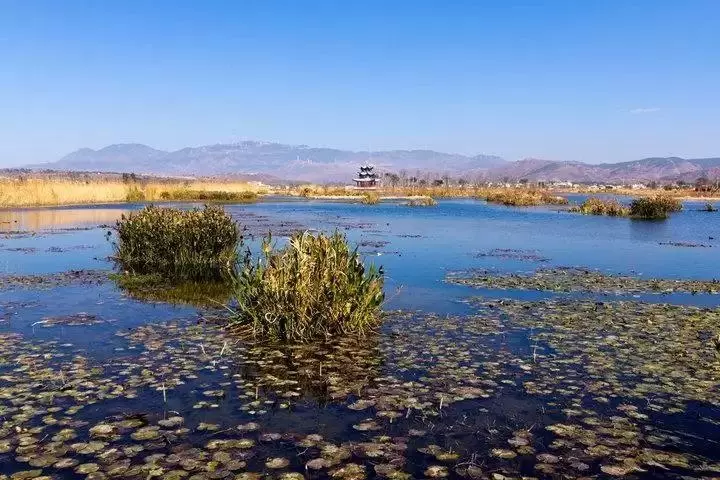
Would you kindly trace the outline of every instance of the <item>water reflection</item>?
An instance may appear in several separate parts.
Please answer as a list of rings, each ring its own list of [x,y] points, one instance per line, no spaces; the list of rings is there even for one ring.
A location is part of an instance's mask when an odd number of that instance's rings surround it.
[[[0,211],[0,232],[25,231],[36,231],[85,227],[90,227],[105,224],[112,224],[124,213],[128,212],[128,208],[118,207],[116,208],[50,208]]]

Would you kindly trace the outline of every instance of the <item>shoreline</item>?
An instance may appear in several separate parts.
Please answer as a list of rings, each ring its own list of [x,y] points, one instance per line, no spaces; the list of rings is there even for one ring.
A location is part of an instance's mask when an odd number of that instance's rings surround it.
[[[129,201],[123,200],[111,201],[87,201],[60,203],[37,203],[6,205],[0,205],[0,212],[29,209],[41,209],[71,207],[99,207],[104,206],[115,208],[130,205],[160,205],[176,203],[199,203],[235,205],[251,204],[266,201],[273,201],[272,197],[312,200],[345,201],[361,201],[367,193],[377,193],[380,201],[408,201],[426,198],[441,199],[471,199],[476,197],[475,192],[471,191],[455,194],[445,194],[441,192],[429,192],[425,194],[406,195],[391,193],[384,195],[376,191],[353,195],[324,195],[320,194],[302,195],[297,193],[275,192],[259,193],[256,201],[212,201],[200,199],[175,200],[163,199],[140,201]],[[598,196],[612,195],[630,197],[647,197],[669,193],[662,191],[645,191],[589,192],[566,190],[548,190],[549,193],[556,195],[577,195]],[[720,196],[668,195],[681,201],[696,202],[720,202]]]

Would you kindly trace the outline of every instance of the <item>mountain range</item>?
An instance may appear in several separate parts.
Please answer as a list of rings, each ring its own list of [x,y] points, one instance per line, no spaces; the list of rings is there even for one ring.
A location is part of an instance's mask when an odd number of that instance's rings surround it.
[[[252,141],[238,143],[189,147],[174,151],[164,151],[140,144],[114,144],[98,150],[84,148],[68,154],[56,162],[29,166],[33,168],[76,171],[129,172],[148,174],[184,176],[238,176],[320,182],[324,181],[349,183],[359,165],[370,162],[381,172],[399,172],[404,170],[410,175],[437,175],[464,176],[471,179],[553,181],[626,183],[644,181],[693,181],[700,177],[720,178],[720,158],[687,159],[676,157],[648,158],[629,162],[617,163],[589,164],[578,162],[527,159],[511,162],[497,156],[487,155],[470,156],[425,150],[355,151]]]

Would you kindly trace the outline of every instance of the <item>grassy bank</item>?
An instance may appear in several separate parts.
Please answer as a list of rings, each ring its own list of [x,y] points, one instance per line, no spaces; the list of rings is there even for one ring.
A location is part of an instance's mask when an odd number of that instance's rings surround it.
[[[57,178],[30,178],[26,179],[0,179],[0,207],[50,206],[57,205],[90,204],[125,202],[175,200],[192,201],[215,201],[240,202],[251,201],[259,193],[264,193],[262,186],[246,182],[196,181],[148,181],[126,182],[119,180],[80,180]]]

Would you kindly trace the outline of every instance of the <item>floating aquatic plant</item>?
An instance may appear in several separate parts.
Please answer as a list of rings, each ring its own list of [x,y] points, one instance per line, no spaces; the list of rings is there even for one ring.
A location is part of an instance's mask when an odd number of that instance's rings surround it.
[[[643,278],[619,275],[608,275],[596,270],[569,267],[540,268],[529,274],[500,274],[496,272],[488,271],[453,272],[446,277],[447,281],[476,287],[505,290],[510,289],[562,292],[588,292],[619,295],[626,294],[660,293],[664,294],[678,292],[716,294],[720,294],[720,280],[683,280]]]
[[[43,289],[71,285],[98,285],[109,281],[109,276],[112,271],[96,270],[71,270],[67,271],[42,275],[22,275],[0,274],[0,289],[11,288],[22,288]]]

